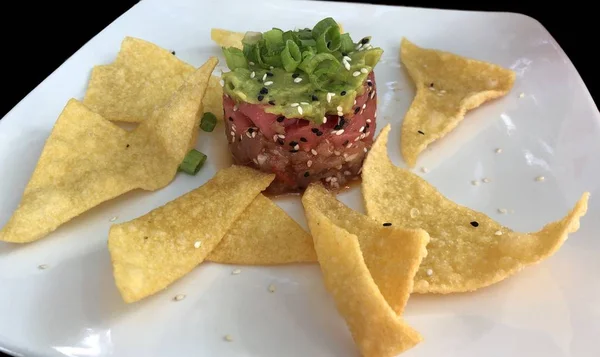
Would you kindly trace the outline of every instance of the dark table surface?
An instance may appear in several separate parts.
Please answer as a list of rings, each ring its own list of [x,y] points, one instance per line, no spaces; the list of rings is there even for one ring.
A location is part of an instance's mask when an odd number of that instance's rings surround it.
[[[25,96],[91,38],[137,2],[123,0],[113,2],[85,2],[72,5],[68,2],[48,2],[34,5],[30,2],[11,2],[11,12],[4,4],[4,18],[0,25],[0,31],[4,45],[2,59],[0,66],[4,80],[3,95],[0,104],[0,119]],[[536,6],[521,2],[513,4],[509,2],[427,1],[365,1],[360,2],[392,4],[400,5],[451,9],[519,12],[530,16],[541,22],[561,46],[574,64],[597,103],[600,97],[600,86],[597,82],[600,63],[599,57],[590,53],[596,50],[597,42],[593,35],[598,33],[595,21],[595,13],[590,7],[573,2],[561,3],[560,7],[549,5],[548,1]],[[0,357],[7,356],[0,352]]]

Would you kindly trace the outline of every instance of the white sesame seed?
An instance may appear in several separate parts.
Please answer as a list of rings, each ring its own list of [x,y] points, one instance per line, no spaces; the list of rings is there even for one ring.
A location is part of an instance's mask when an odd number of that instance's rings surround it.
[[[429,171],[430,170],[426,167],[422,167],[421,170],[423,173],[428,173]]]
[[[367,106],[365,102],[362,107],[363,110],[366,109],[366,105]]]
[[[343,112],[339,111],[337,113],[338,116],[343,116]]]
[[[357,103],[357,102],[355,98],[353,105],[356,105]]]
[[[351,172],[347,170],[345,172],[344,170],[344,175],[348,176],[351,175]]]
[[[479,181],[477,180],[472,180],[471,183],[472,185],[477,186],[479,185]]]
[[[229,342],[233,341],[233,337],[230,335],[226,335],[225,334],[224,339]]]
[[[235,136],[235,132],[233,131],[230,132],[231,136]]]
[[[362,43],[358,43],[358,44],[355,48],[355,50],[360,50],[362,47],[363,46]]]
[[[43,270],[47,269],[48,267],[48,265],[46,264],[42,264],[38,266],[38,269]]]
[[[238,110],[239,107],[238,104],[235,104],[233,108],[233,110],[234,112]]]
[[[246,136],[249,138],[252,138],[252,134],[251,136],[250,132],[246,132]]]
[[[291,103],[291,105],[290,103],[291,107],[295,107],[299,106],[299,103]]]
[[[519,98],[524,98],[525,94],[524,93],[520,93],[519,96]]]
[[[360,75],[360,71],[357,71],[353,72],[353,77],[356,77]]]
[[[263,83],[266,79],[267,77],[267,74],[265,73],[262,78]]]
[[[300,102],[301,105],[309,105],[309,103],[307,102]]]
[[[220,86],[223,87],[224,85],[224,80],[221,79],[219,82]]]
[[[327,123],[327,117],[324,116],[323,119],[323,124]]]
[[[334,155],[337,156],[341,155],[340,154],[340,152],[338,151],[334,151]]]
[[[368,131],[363,135],[368,136],[370,135],[370,131]]]
[[[348,143],[346,146],[346,148],[350,148],[352,145],[352,143]]]
[[[344,60],[350,62],[351,62],[352,59],[348,56],[344,56],[343,59]]]
[[[112,222],[116,221],[118,217],[116,216],[111,218],[110,217],[109,221]]]
[[[546,180],[545,179],[545,177],[543,176],[539,176],[534,179],[539,182]]]
[[[371,119],[367,119],[366,122],[367,123],[371,123],[372,122]]]
[[[257,134],[256,130],[255,132],[254,130],[251,135],[253,139],[254,138],[255,138]]]
[[[435,91],[435,88],[430,86],[429,88],[428,86],[429,90],[434,91]]]
[[[316,156],[317,155],[317,151],[315,149],[311,149],[311,153]]]
[[[366,134],[364,133],[360,135],[360,139],[364,139],[366,136]]]
[[[342,130],[337,131],[336,135],[338,135],[338,136],[343,134],[344,130],[345,129],[340,129]]]
[[[297,144],[292,148],[295,150],[299,150],[299,145]]]
[[[347,61],[343,61],[343,64],[346,70],[350,71],[351,67],[349,63]]]
[[[428,277],[429,276],[432,276],[433,272],[433,270],[431,269],[427,269],[426,273]]]
[[[276,290],[275,285],[271,284],[268,288],[269,292],[273,293]]]
[[[278,137],[276,133],[273,137],[274,142],[277,142]]]
[[[250,78],[254,78],[255,76],[255,72],[253,71],[252,73],[251,71]]]
[[[264,82],[265,87],[266,86],[270,86],[269,85],[273,84],[273,81],[266,81],[268,82]]]
[[[344,109],[340,106],[336,106],[338,107],[336,108],[338,112],[342,112],[343,110]]]
[[[376,93],[376,91],[372,91],[369,97],[371,98],[369,99],[373,99]]]
[[[180,301],[184,299],[187,296],[183,294],[179,294],[177,295],[172,299],[175,301]]]
[[[360,72],[364,73],[362,74],[367,74],[368,72],[369,71],[365,68],[361,68]]]
[[[366,147],[362,150],[366,153],[368,152],[368,149]]]
[[[337,177],[331,177],[331,182],[334,183],[332,182],[337,182],[338,178],[337,180]]]
[[[331,101],[331,99],[334,94],[329,92],[326,97],[328,103],[332,102]]]
[[[302,80],[302,78],[300,77],[298,77],[294,79],[295,84],[296,83],[300,83]]]
[[[332,178],[333,177],[329,177],[325,178],[326,183],[327,182],[330,182]]]
[[[249,65],[255,65],[255,63],[251,61],[249,61]]]
[[[258,164],[258,162],[256,158],[254,158],[253,161],[257,166]]]
[[[360,130],[359,128],[359,132],[362,132],[360,133],[364,132],[365,127],[364,126],[361,126]]]
[[[502,149],[500,148],[498,148],[494,151],[499,154],[500,153],[502,153]]]
[[[488,182],[492,181],[488,178],[484,178],[483,177],[482,182],[486,183],[490,183]]]
[[[238,269],[234,269],[232,272],[233,275],[237,275],[241,273],[241,269],[237,268]]]
[[[502,214],[505,214],[509,211],[507,209],[503,208],[498,208],[498,212]]]
[[[200,248],[201,244],[201,241],[197,241],[194,243],[194,247],[197,249]]]
[[[278,134],[277,136],[282,139],[285,139],[285,135],[281,134]]]
[[[358,136],[354,139],[354,143],[355,142],[361,139],[361,138],[362,137]]]
[[[301,114],[302,115],[303,114],[303,110],[302,107],[298,106],[297,109],[300,115]]]
[[[494,233],[494,234],[498,236],[502,235],[503,234],[502,231],[499,230]]]
[[[312,165],[312,160],[308,160],[307,162],[307,166],[309,169]]]

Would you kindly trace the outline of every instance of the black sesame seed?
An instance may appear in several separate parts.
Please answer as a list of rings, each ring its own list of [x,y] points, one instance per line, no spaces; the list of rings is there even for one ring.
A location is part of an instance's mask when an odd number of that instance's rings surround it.
[[[349,140],[346,140],[343,144],[345,147],[349,142]]]
[[[292,76],[292,78],[297,78],[299,75],[299,73],[293,73]]]
[[[359,112],[361,108],[360,107],[356,107],[354,111],[355,114],[359,114],[357,113]]]
[[[365,125],[365,129],[368,129],[370,126],[367,122]]]
[[[271,72],[266,72],[266,75],[269,77],[271,77],[275,75]]]
[[[175,51],[171,51],[172,55],[175,55],[177,53]]]
[[[367,83],[368,86],[370,87],[374,86],[373,85],[372,81],[368,80]]]
[[[262,87],[259,93],[262,94],[268,94],[268,89],[266,87]]]
[[[434,83],[432,81],[430,84],[430,87],[434,87]]]
[[[342,125],[339,124],[335,126],[334,129],[335,130],[337,131],[338,130],[342,129]]]
[[[283,139],[279,138],[278,140],[277,138],[277,143],[281,145],[285,145],[283,144],[285,143]]]
[[[348,93],[345,91],[341,91],[340,94],[342,96],[344,96]]]
[[[311,97],[312,101],[317,101],[318,99],[318,98],[314,93]]]
[[[342,116],[340,116],[339,119],[338,124],[343,127],[345,125],[345,121],[346,122],[344,117]]]
[[[230,120],[228,121],[233,121],[233,118],[231,117],[227,118]]]
[[[418,129],[418,133],[422,135],[426,135],[425,134],[423,131],[419,130]]]
[[[262,101],[264,98],[264,96],[262,95],[260,95],[257,97],[258,101]]]
[[[318,136],[322,136],[323,134],[323,132],[321,131],[319,131],[315,134]]]
[[[293,147],[294,146],[298,145],[299,144],[295,141],[292,141],[288,144]]]
[[[342,53],[341,52],[342,56],[347,56],[347,53],[343,52]]]
[[[364,37],[366,38],[361,39],[360,43],[363,45],[367,44],[369,42],[369,38],[368,37]]]
[[[279,121],[280,123],[284,121],[285,117],[284,116],[280,116],[276,119],[278,123]]]
[[[387,222],[382,224],[384,225],[382,226],[389,227],[387,226],[392,226],[392,223]]]
[[[307,142],[308,141],[305,137],[301,137],[300,140],[302,142]]]
[[[273,100],[271,100],[267,102],[271,105],[275,105],[275,101]]]
[[[126,148],[129,148],[130,146],[130,144],[126,144]]]
[[[316,128],[312,128],[311,131],[316,134],[320,131]]]
[[[469,223],[474,227],[478,227],[479,225],[480,224],[476,221],[473,221]]]
[[[148,236],[144,236],[144,240],[147,240],[149,237]]]
[[[254,131],[254,129],[253,128],[248,128],[247,132],[248,131],[251,135]]]
[[[291,153],[295,153],[299,151],[294,149],[289,151]]]
[[[304,177],[308,177],[309,176],[309,172],[308,171],[304,173]]]

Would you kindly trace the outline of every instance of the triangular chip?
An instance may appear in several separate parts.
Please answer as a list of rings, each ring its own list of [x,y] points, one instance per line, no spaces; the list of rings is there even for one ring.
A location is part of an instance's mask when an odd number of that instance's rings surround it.
[[[376,285],[388,303],[397,314],[402,314],[413,288],[413,279],[422,260],[427,254],[426,246],[429,241],[429,235],[422,229],[407,229],[384,225],[348,207],[341,202],[329,191],[321,185],[315,184],[308,187],[304,194],[302,199],[304,206],[312,210],[318,210],[328,218],[335,225],[353,235],[357,236],[365,263]]]
[[[150,118],[133,131],[127,132],[90,110],[74,98],[69,101],[59,117],[44,147],[37,165],[25,190],[20,204],[7,224],[0,231],[0,240],[19,243],[31,242],[43,237],[64,223],[97,205],[134,189],[154,190],[164,187],[172,181],[198,130],[198,114],[210,75],[217,63],[217,58],[212,58],[192,74],[165,106],[153,112]]]
[[[203,261],[208,254],[217,246],[230,227],[257,195],[270,184],[275,176],[242,166],[234,166],[221,170],[211,179],[200,187],[134,220],[112,226],[109,233],[108,245],[111,257],[115,282],[125,302],[129,303],[137,301],[160,291],[182,277]]]
[[[438,50],[420,48],[403,37],[401,44],[401,60],[416,87],[416,94],[403,120],[401,138],[401,151],[404,159],[409,167],[413,167],[416,163],[418,156],[428,145],[452,131],[463,119],[467,111],[471,110],[492,99],[506,95],[512,87],[516,76],[514,71],[489,63]]]
[[[389,124],[382,129],[364,163],[362,174],[362,190],[367,214],[377,220],[408,228],[423,228],[430,234],[431,241],[427,247],[428,255],[423,261],[416,276],[414,291],[420,293],[449,293],[473,291],[501,281],[528,266],[538,263],[556,252],[566,240],[568,235],[578,230],[581,217],[586,213],[589,193],[585,192],[570,213],[561,220],[548,224],[537,233],[517,233],[501,225],[482,213],[460,205],[445,197],[424,179],[406,169],[394,166],[387,154],[387,145],[390,128]]]
[[[186,78],[196,70],[193,66],[181,60],[169,51],[150,42],[129,36],[122,41],[121,48],[115,61],[108,65],[98,65],[93,68],[83,102],[87,107],[111,121],[134,122],[140,122],[149,118],[155,109],[166,104],[174,91],[181,86]],[[212,75],[208,90],[203,102],[205,112],[211,111],[219,120],[223,117],[222,96],[222,88],[219,83],[220,78]]]
[[[422,336],[394,312],[379,289],[366,265],[357,236],[336,225],[316,206],[317,202],[307,201],[304,205],[309,228],[314,240],[314,244],[326,289],[332,296],[338,311],[346,322],[355,343],[363,357],[390,357],[395,356],[415,346],[423,340]],[[401,244],[393,243],[396,248]]]
[[[219,263],[251,265],[273,265],[295,263],[316,262],[316,254],[314,250],[312,238],[305,230],[282,209],[266,196],[259,194],[241,215],[218,245],[208,256],[205,260]]]

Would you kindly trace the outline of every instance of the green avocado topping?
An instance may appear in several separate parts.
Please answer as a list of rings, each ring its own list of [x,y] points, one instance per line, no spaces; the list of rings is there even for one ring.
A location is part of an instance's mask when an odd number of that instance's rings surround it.
[[[232,47],[222,48],[229,71],[222,75],[224,82],[224,92],[236,101],[265,105],[265,111],[290,118],[305,118],[321,125],[326,114],[347,113],[351,111],[355,98],[364,92],[363,84],[382,56],[383,50],[370,44],[370,37],[366,37],[355,43],[348,33],[341,34],[339,25],[330,17],[320,21],[311,29],[306,28],[292,31],[285,31],[275,28],[265,32],[247,32],[242,42],[243,49]]]

